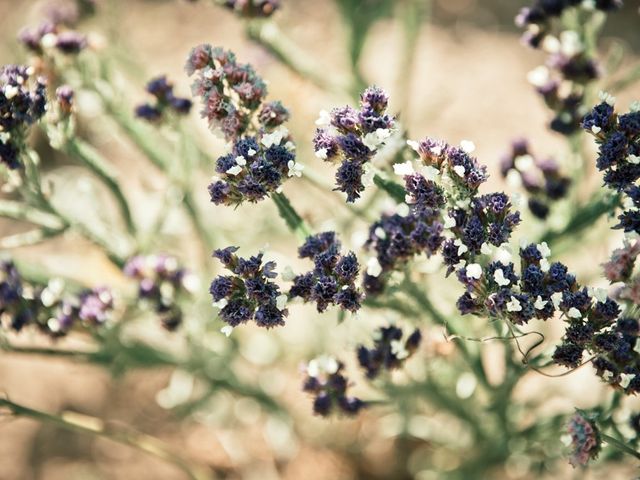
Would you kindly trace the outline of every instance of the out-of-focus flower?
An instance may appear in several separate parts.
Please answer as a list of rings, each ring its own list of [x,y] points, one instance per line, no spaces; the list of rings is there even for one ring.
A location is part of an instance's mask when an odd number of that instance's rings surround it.
[[[156,77],[149,81],[146,87],[147,92],[153,96],[155,101],[153,104],[149,103],[145,103],[138,106],[135,110],[136,116],[152,122],[160,121],[169,110],[179,115],[185,115],[189,113],[192,105],[191,100],[175,96],[173,89],[173,84],[167,80],[166,75]]]
[[[88,44],[86,36],[78,32],[65,28],[62,23],[56,23],[52,21],[46,21],[34,28],[25,28],[19,33],[18,40],[29,50],[38,55],[42,55],[54,50],[66,55],[72,55],[77,54],[86,48]]]
[[[560,173],[559,167],[553,159],[539,160],[531,154],[528,143],[524,138],[513,141],[509,152],[503,156],[501,163],[501,174],[510,182],[516,180],[525,189],[529,196],[528,205],[531,212],[534,216],[543,219],[548,216],[552,203],[566,196],[570,183],[570,179]]]
[[[182,295],[191,293],[194,282],[193,274],[179,264],[177,258],[163,254],[144,256],[140,255],[132,257],[128,260],[124,268],[124,273],[138,282],[138,299],[149,304],[160,317],[163,326],[169,330],[175,330],[182,322],[182,311],[178,303],[178,299]]]
[[[280,0],[222,0],[222,4],[242,17],[251,18],[270,17],[280,6]]]
[[[34,78],[33,69],[29,67],[17,65],[5,65],[0,70],[0,162],[10,169],[15,169],[21,166],[20,156],[24,148],[24,143],[30,126],[37,121],[44,115],[47,105],[45,81],[41,78]]]
[[[601,448],[601,441],[598,428],[595,423],[587,418],[584,414],[577,412],[570,420],[568,426],[568,432],[571,437],[571,442],[572,452],[569,460],[572,466],[586,466],[589,460],[596,459]]]
[[[403,340],[403,333],[400,328],[390,325],[391,326],[381,327],[374,333],[374,344],[373,348],[368,348],[361,344],[357,349],[357,356],[360,366],[365,370],[367,377],[372,378],[377,377],[382,369],[390,370],[399,368],[418,348],[422,337],[419,329],[415,329],[407,338]]]
[[[314,394],[313,410],[315,414],[325,417],[336,411],[341,412],[350,416],[355,415],[366,406],[366,402],[356,397],[347,396],[349,382],[343,373],[344,367],[343,363],[331,357],[321,357],[310,361],[306,369],[306,378],[303,384],[303,391]]]

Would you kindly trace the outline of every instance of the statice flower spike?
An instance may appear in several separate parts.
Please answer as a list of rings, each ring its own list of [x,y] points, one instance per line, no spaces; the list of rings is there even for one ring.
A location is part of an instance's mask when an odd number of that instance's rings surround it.
[[[324,356],[311,361],[306,368],[306,378],[303,383],[302,390],[314,396],[313,410],[316,415],[325,417],[337,411],[350,416],[356,415],[361,410],[366,407],[366,403],[358,398],[347,396],[347,391],[350,384],[344,373],[344,364],[336,359]]]
[[[263,262],[263,253],[245,259],[236,255],[237,247],[227,247],[227,248],[215,250],[213,254],[232,275],[220,275],[213,280],[210,286],[210,292],[214,305],[220,309],[219,316],[226,324],[232,328],[249,321],[254,320],[259,327],[270,328],[284,325],[284,320],[288,314],[286,307],[288,298],[286,294],[282,294],[278,285],[273,281],[277,275],[275,271],[276,265],[274,261]]]
[[[589,461],[597,457],[601,449],[601,440],[598,428],[593,420],[588,419],[586,415],[582,412],[578,411],[570,420],[568,426],[568,432],[571,437],[571,444],[572,450],[570,458],[570,462],[573,467],[586,466]]]
[[[314,263],[314,269],[304,274],[295,276],[289,294],[290,298],[300,297],[306,302],[315,302],[318,312],[323,312],[331,305],[336,305],[344,311],[355,312],[361,308],[362,292],[354,285],[360,269],[356,255],[352,251],[345,254],[341,253],[341,244],[334,232],[324,232],[307,238],[303,245],[298,248],[299,257],[311,259]]]
[[[34,78],[33,68],[19,65],[5,65],[0,70],[0,162],[10,169],[18,169],[21,165],[20,157],[24,148],[24,142],[30,126],[41,118],[45,113],[47,106],[45,81],[41,78]]]
[[[366,186],[363,182],[363,177],[371,167],[370,163],[378,149],[385,144],[395,126],[395,118],[387,114],[388,96],[383,90],[375,86],[370,86],[361,95],[359,111],[349,106],[335,108],[329,113],[323,111],[316,123],[318,127],[313,140],[315,153],[318,158],[334,163],[340,163],[336,175],[336,190],[346,193],[348,202],[353,202],[359,198]]]

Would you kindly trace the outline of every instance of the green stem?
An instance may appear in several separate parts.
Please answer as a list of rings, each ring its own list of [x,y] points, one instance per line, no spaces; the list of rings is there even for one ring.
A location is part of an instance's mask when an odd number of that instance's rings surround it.
[[[212,478],[205,468],[191,463],[174,452],[173,449],[151,436],[131,431],[121,430],[105,425],[103,421],[97,418],[81,414],[68,412],[58,416],[18,404],[7,399],[0,398],[0,407],[6,408],[15,416],[30,418],[37,421],[54,425],[69,430],[93,435],[113,441],[134,448],[168,462],[179,468],[192,480],[202,480]]]
[[[60,217],[51,213],[45,212],[37,208],[32,207],[23,203],[9,200],[0,200],[0,216],[11,218],[17,220],[23,220],[43,228],[43,229],[56,230],[64,229],[67,225]]]
[[[382,189],[387,193],[398,203],[405,203],[405,199],[406,193],[405,189],[399,184],[391,180],[386,179],[377,174],[374,177],[374,181],[375,185]]]
[[[637,451],[626,445],[622,442],[604,433],[600,433],[600,437],[607,443],[611,446],[640,460],[640,452]]]
[[[295,42],[290,39],[271,21],[259,20],[252,20],[247,23],[247,36],[268,50],[275,56],[287,67],[302,77],[308,79],[322,89],[336,93],[345,94],[352,91],[356,80],[338,77],[335,72],[330,75],[323,69],[318,67],[314,57],[300,48]]]
[[[136,228],[134,224],[128,202],[118,182],[117,175],[111,168],[107,161],[89,144],[78,138],[69,141],[65,146],[65,152],[79,160],[93,172],[105,185],[109,189],[117,203],[121,214],[126,226],[128,233],[135,237],[136,235]]]
[[[48,239],[63,233],[66,229],[66,226],[58,229],[49,229],[39,228],[0,238],[0,248],[5,249],[11,249],[34,245],[38,244]]]
[[[308,237],[312,235],[311,231],[302,218],[296,211],[291,204],[288,198],[282,193],[273,193],[271,197],[278,209],[279,214],[285,221],[290,230],[298,236],[300,240],[304,241]]]

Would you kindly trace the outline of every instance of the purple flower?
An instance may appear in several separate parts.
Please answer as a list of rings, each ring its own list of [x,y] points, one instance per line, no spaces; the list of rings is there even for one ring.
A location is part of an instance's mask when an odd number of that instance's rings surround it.
[[[595,423],[589,419],[582,412],[578,411],[570,420],[568,426],[568,432],[571,436],[571,442],[572,450],[570,458],[570,462],[573,467],[582,466],[586,466],[590,459],[596,459],[601,448],[601,441],[599,431]]]

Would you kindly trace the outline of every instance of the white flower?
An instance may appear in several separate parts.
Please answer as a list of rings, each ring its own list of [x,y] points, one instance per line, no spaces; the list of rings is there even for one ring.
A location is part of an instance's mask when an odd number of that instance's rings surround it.
[[[457,239],[454,241],[454,245],[458,247],[458,251],[457,252],[458,256],[460,256],[466,252],[468,251],[468,247],[462,243],[463,242],[459,239]]]
[[[448,229],[452,228],[456,226],[456,222],[455,218],[450,216],[451,215],[446,215],[444,218],[444,228],[447,229]]]
[[[289,160],[287,164],[288,168],[288,177],[297,176],[295,177],[300,177],[302,176],[302,172],[304,169],[304,165],[298,163],[293,160]]]
[[[539,66],[527,74],[527,79],[529,83],[536,87],[541,87],[545,85],[549,82],[550,78],[550,73],[548,68],[544,66]]]
[[[544,258],[546,258],[550,256],[551,252],[546,242],[542,242],[541,244],[537,244],[536,248],[542,256]]]
[[[511,296],[511,301],[506,304],[508,313],[509,312],[518,312],[522,310],[522,307],[520,303],[516,297]]]
[[[2,144],[6,144],[11,138],[11,134],[8,132],[0,132],[0,141]]]
[[[580,311],[576,308],[575,307],[571,307],[567,313],[568,317],[576,319],[582,318],[582,315]]]
[[[18,94],[19,90],[19,88],[15,86],[11,85],[6,85],[4,88],[4,94],[6,98],[6,99],[10,99],[14,97]]]
[[[579,34],[575,31],[571,30],[568,30],[561,32],[560,37],[561,47],[561,51],[564,55],[568,57],[572,57],[578,54],[584,50],[584,46],[581,40]]]
[[[631,154],[627,157],[628,162],[632,164],[640,164],[640,156],[639,156]]]
[[[595,288],[595,287],[589,289],[590,294],[596,298],[599,302],[604,302],[606,301],[608,297],[608,293],[606,289],[602,288]]]
[[[212,305],[217,308],[222,309],[227,306],[228,302],[229,301],[225,298],[222,299],[212,304]]]
[[[52,48],[56,46],[58,39],[57,35],[53,33],[48,33],[42,37],[41,40],[41,45],[45,48]]]
[[[521,171],[525,172],[533,167],[535,162],[531,155],[525,154],[527,155],[521,155],[516,158],[514,163],[516,168]]]
[[[610,380],[614,377],[614,376],[613,372],[606,370],[605,369],[602,376],[604,380],[608,382]]]
[[[328,151],[327,148],[322,148],[316,151],[315,152],[315,156],[320,159],[325,160],[328,158],[328,154],[327,156]]]
[[[496,254],[496,260],[497,260],[504,264],[508,264],[512,259],[512,251],[510,245],[505,243],[498,247]]]
[[[363,173],[361,178],[361,182],[364,187],[368,187],[374,185],[375,170],[370,163],[365,163],[363,166]]]
[[[423,166],[420,170],[420,171],[424,177],[428,180],[435,181],[437,178],[440,172],[437,168],[434,167],[429,165],[430,166]]]
[[[636,375],[634,374],[621,373],[620,376],[621,377],[619,385],[623,388],[627,388]]]
[[[237,175],[242,171],[242,167],[238,165],[234,165],[234,166],[229,168],[226,172],[228,174],[236,176]]]
[[[556,37],[552,35],[546,35],[542,43],[542,48],[545,52],[552,53],[556,53],[560,51],[561,45],[560,40]]]
[[[463,140],[460,142],[460,146],[463,151],[468,154],[472,153],[476,148],[475,143],[469,140]]]
[[[275,300],[276,300],[276,305],[277,309],[281,311],[285,309],[287,303],[288,297],[286,294],[282,294],[278,296],[277,296]]]
[[[268,148],[274,145],[279,145],[283,139],[283,138],[287,137],[289,133],[287,127],[281,126],[269,134],[265,134],[262,136],[261,143],[267,148]]]
[[[453,167],[454,172],[460,177],[464,177],[465,173],[465,169],[464,166],[460,165],[458,165]]]
[[[390,344],[391,352],[397,359],[402,360],[409,356],[409,352],[407,351],[403,342],[399,340],[392,340]]]
[[[396,213],[402,217],[406,217],[410,212],[410,208],[406,203],[402,203],[396,206]]]
[[[479,279],[482,275],[482,266],[476,263],[474,263],[466,266],[466,275],[468,278]]]
[[[377,227],[374,231],[375,236],[381,239],[385,239],[387,236],[386,232],[385,231],[382,227]]]
[[[250,148],[247,153],[249,157],[250,156],[254,156],[257,152],[252,148]]]
[[[598,95],[598,96],[601,101],[606,103],[610,105],[610,106],[614,106],[616,100],[617,99],[607,92],[604,91],[600,91]]]
[[[419,152],[419,142],[412,140],[407,140],[406,142],[408,146],[414,150],[414,151]]]
[[[491,245],[485,242],[481,245],[481,249],[480,250],[482,254],[487,255],[492,255],[493,251],[493,249]]]
[[[311,360],[307,366],[307,374],[311,377],[317,377],[321,373],[333,374],[337,372],[339,365],[337,361],[333,357],[323,356],[315,359]]]
[[[550,297],[555,309],[558,309],[563,298],[563,296],[562,292],[554,292]]]
[[[329,126],[331,122],[331,115],[325,110],[320,110],[318,119],[315,121],[315,125],[321,127],[325,126]]]
[[[548,302],[549,301],[546,301],[542,300],[542,297],[538,295],[534,303],[534,308],[538,310],[540,310],[544,309]]]
[[[237,156],[235,159],[236,164],[240,166],[245,166],[247,162],[246,163],[246,159],[242,156]]]
[[[519,188],[522,184],[522,177],[520,173],[516,170],[511,169],[507,174],[506,179],[506,181],[508,186],[512,188]]]
[[[394,173],[397,175],[401,176],[410,175],[414,173],[415,173],[413,166],[411,161],[406,161],[408,162],[395,164],[393,165]]]
[[[542,272],[548,272],[550,268],[550,265],[547,259],[545,258],[544,258],[540,260],[540,268]]]
[[[282,280],[287,282],[292,281],[295,277],[296,276],[291,267],[287,265],[282,272],[281,276]]]
[[[382,267],[376,257],[373,257],[368,260],[367,265],[366,273],[371,276],[374,277],[378,277],[382,272]]]
[[[591,128],[592,133],[597,134],[602,130],[601,127],[599,127],[595,125],[594,124]]]
[[[233,330],[233,327],[229,325],[225,325],[227,326],[222,327],[220,331],[227,337],[229,337],[231,334]]]
[[[503,270],[499,267],[494,273],[493,277],[496,282],[499,286],[506,286],[510,284],[510,280],[507,278],[505,278]]]
[[[640,111],[640,100],[637,100],[632,102],[629,108],[631,113],[632,112],[634,113]]]

